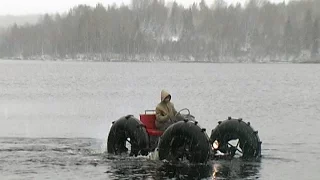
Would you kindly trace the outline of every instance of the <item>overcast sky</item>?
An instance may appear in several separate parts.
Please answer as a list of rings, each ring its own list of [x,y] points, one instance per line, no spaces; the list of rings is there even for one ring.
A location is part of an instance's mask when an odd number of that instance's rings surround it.
[[[75,6],[79,4],[87,4],[93,6],[100,2],[105,5],[115,3],[119,4],[123,3],[128,4],[132,1],[130,0],[0,0],[0,15],[6,15],[8,14],[13,15],[30,14],[47,13],[64,12]],[[190,5],[194,2],[199,2],[202,0],[176,0],[176,2],[180,3],[186,6]],[[248,0],[224,0],[228,3],[232,3],[239,2],[243,3]],[[284,0],[269,0],[275,2],[283,2]],[[206,0],[209,5],[215,0]],[[167,3],[171,0],[166,0]]]

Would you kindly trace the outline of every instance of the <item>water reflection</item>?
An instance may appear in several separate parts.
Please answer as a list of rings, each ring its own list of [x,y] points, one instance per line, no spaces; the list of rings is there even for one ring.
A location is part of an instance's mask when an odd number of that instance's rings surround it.
[[[109,179],[147,179],[154,176],[155,172],[156,163],[148,160],[145,158],[138,158],[130,157],[126,156],[126,157],[115,156],[111,157],[109,156],[106,160],[107,165],[111,168],[105,172],[109,175]]]
[[[226,160],[213,161],[205,165],[201,164],[196,165],[184,163],[179,163],[173,164],[160,161],[153,161],[149,160],[144,157],[137,158],[129,157],[119,157],[115,157],[109,158],[107,163],[110,169],[106,171],[110,179],[147,179],[151,180],[166,179],[182,179],[180,180],[189,179],[212,179],[216,180],[221,179],[255,179],[259,178],[260,162],[244,161],[240,159]]]
[[[180,164],[169,164],[165,163],[157,169],[157,177],[161,178],[180,179],[203,179],[212,176],[212,166],[211,164],[203,165],[198,165],[184,164],[186,163]]]
[[[234,160],[224,161],[216,161],[212,163],[213,171],[212,178],[215,179],[259,179],[260,163],[259,161],[244,161],[240,159],[232,159]]]
[[[152,180],[163,179],[199,179],[208,178],[212,176],[212,164],[200,165],[194,165],[186,163],[178,163],[174,164],[162,162],[163,161],[158,161],[150,160],[144,157],[140,157],[136,158],[131,157],[109,156],[106,163],[110,166],[110,169],[106,172],[109,176],[109,178],[114,179],[148,179]]]

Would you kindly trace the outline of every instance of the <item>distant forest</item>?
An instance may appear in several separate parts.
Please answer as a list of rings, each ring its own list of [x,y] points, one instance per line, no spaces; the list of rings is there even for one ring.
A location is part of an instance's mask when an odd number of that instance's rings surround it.
[[[41,16],[41,15],[34,14],[32,15],[15,15],[17,16],[11,15],[0,15],[0,28],[3,29],[15,23],[18,25],[23,25],[29,23],[29,24],[33,24],[37,23],[37,22]]]
[[[143,60],[147,61],[164,60],[208,61],[213,62],[259,62],[282,61],[303,62],[312,59],[320,61],[319,54],[320,32],[319,28],[320,18],[320,0],[304,0],[275,4],[265,0],[250,0],[243,7],[241,4],[229,5],[223,0],[215,0],[212,6],[208,6],[203,0],[199,3],[195,3],[189,7],[185,7],[174,2],[167,4],[162,0],[132,0],[132,4],[119,6],[113,5],[106,7],[101,4],[92,7],[84,5],[80,5],[71,9],[67,13],[51,15],[45,14],[38,23],[31,25],[14,25],[4,31],[0,35],[0,58],[11,58],[32,59],[38,58],[59,59],[79,59],[104,61],[119,60]]]

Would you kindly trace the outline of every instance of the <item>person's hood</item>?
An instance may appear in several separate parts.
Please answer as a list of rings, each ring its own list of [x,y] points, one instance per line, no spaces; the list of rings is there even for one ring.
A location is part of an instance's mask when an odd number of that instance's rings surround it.
[[[161,93],[161,102],[163,102],[166,97],[170,96],[171,97],[170,93],[166,92],[168,91],[162,90]]]

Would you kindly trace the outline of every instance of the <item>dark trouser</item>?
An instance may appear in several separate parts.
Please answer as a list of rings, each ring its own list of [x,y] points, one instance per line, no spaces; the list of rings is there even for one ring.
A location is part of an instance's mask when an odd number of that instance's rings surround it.
[[[164,122],[160,122],[156,121],[155,124],[157,129],[163,131],[165,131],[170,125],[183,120],[185,119],[180,115],[172,117],[172,119],[167,120],[169,121]]]
[[[185,120],[184,119],[184,117],[180,115],[177,115],[174,117],[175,118],[171,120],[175,123],[181,121]]]
[[[157,129],[161,131],[164,131],[172,124],[174,123],[170,120],[169,120],[165,122],[158,122],[157,120],[155,124]]]

